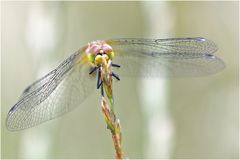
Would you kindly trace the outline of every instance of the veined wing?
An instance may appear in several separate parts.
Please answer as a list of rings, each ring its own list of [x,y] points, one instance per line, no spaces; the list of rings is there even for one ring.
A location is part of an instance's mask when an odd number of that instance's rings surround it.
[[[216,45],[212,42],[204,38],[181,38],[159,39],[138,39],[129,38],[125,39],[117,39],[105,41],[112,46],[116,54],[115,63],[119,63],[122,67],[116,72],[119,72],[120,76],[127,76],[160,77],[174,77],[197,76],[202,76],[216,73],[221,70],[225,67],[224,62],[215,55],[213,54],[217,49]]]
[[[8,114],[7,119],[7,128],[10,130],[19,130],[27,128],[32,127],[41,123],[59,116],[69,111],[73,108],[78,106],[93,90],[94,85],[94,81],[90,78],[88,74],[89,70],[89,66],[85,65],[81,63],[84,58],[82,52],[86,49],[84,48],[78,51],[72,55],[68,58],[55,69],[48,74],[31,85],[27,87],[21,96],[20,100],[12,107]]]

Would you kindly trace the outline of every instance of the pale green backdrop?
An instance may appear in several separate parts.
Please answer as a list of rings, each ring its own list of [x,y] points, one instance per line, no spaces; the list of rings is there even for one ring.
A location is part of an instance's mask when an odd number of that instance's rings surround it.
[[[76,109],[60,118],[48,122],[33,128],[17,132],[10,132],[6,129],[5,124],[7,113],[11,107],[15,104],[24,88],[32,82],[45,74],[55,67],[69,55],[92,40],[126,37],[161,38],[178,37],[205,37],[215,42],[219,46],[218,54],[226,64],[226,68],[218,74],[202,78],[168,79],[164,80],[156,78],[150,78],[146,79],[121,77],[121,81],[116,83],[114,87],[116,112],[121,121],[123,132],[123,147],[126,158],[218,158],[239,158],[239,100],[238,96],[239,34],[239,2],[219,2],[214,2],[1,2],[1,98],[1,158],[62,158],[66,159],[75,158],[114,158],[114,152],[109,131],[107,129],[101,113],[99,92],[95,92]]]

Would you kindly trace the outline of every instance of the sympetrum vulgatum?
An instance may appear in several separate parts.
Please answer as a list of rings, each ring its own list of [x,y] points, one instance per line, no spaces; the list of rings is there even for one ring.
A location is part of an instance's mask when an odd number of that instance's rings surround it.
[[[90,43],[73,54],[52,71],[26,88],[22,94],[19,100],[10,110],[7,117],[7,128],[10,130],[19,130],[35,126],[59,116],[69,111],[83,102],[96,87],[97,80],[97,88],[101,88],[102,84],[99,75],[101,68],[101,59],[112,60],[112,76],[118,79],[123,76],[138,77],[175,77],[198,76],[202,76],[216,73],[224,68],[224,62],[215,55],[217,48],[214,43],[204,38],[181,38],[159,39],[147,39],[129,38],[127,39],[117,39],[102,41],[95,41]]]

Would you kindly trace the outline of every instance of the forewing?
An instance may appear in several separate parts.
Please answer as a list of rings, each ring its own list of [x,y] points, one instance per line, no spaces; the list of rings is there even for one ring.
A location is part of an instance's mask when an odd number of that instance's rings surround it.
[[[21,98],[11,109],[8,114],[7,121],[7,128],[10,130],[19,130],[27,128],[32,127],[41,123],[59,116],[69,111],[73,108],[78,106],[93,91],[93,84],[92,86],[93,79],[89,77],[88,72],[89,66],[85,64],[81,63],[83,58],[82,49],[72,55],[62,63],[54,70],[39,80],[35,82],[26,89],[21,96]]]
[[[111,45],[115,51],[116,57],[114,62],[120,64],[122,68],[117,71],[121,76],[128,76],[159,77],[175,77],[198,76],[202,76],[216,73],[221,70],[225,67],[223,61],[213,54],[217,49],[216,45],[212,42],[206,39],[202,38],[174,38],[170,39],[120,39],[110,40],[106,42]]]

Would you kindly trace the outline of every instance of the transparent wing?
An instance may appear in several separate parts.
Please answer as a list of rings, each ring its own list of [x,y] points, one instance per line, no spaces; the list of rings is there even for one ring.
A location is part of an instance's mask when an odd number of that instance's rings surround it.
[[[11,109],[8,114],[7,119],[7,128],[10,130],[19,130],[27,128],[32,127],[41,123],[59,116],[69,111],[83,102],[86,97],[94,90],[95,84],[94,78],[88,75],[89,70],[89,66],[79,63],[83,60],[82,50],[79,50],[67,59],[54,70],[25,89],[20,99]]]
[[[159,39],[120,39],[108,40],[107,43],[111,45],[116,55],[113,63],[117,63],[121,65],[120,69],[116,71],[121,76],[135,76],[152,77],[156,76],[165,77],[174,77],[197,76],[202,76],[216,73],[221,70],[225,67],[224,62],[215,55],[213,54],[217,49],[216,45],[212,42],[206,39],[202,38],[181,38]]]
[[[177,39],[118,39],[105,41],[112,46],[116,55],[113,62],[121,65],[121,68],[116,72],[123,76],[159,76],[166,77],[199,76],[211,74],[215,73],[223,69],[224,65],[223,61],[213,54],[217,49],[215,44],[203,38],[181,38]],[[80,104],[95,88],[95,78],[89,76],[89,66],[81,63],[84,58],[82,52],[87,48],[85,47],[72,55],[61,64],[54,70],[25,89],[21,96],[19,101],[12,107],[8,114],[7,121],[7,126],[9,130],[18,130],[28,128],[59,116],[69,111]]]

